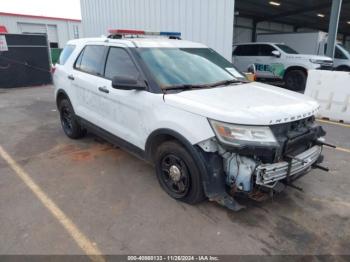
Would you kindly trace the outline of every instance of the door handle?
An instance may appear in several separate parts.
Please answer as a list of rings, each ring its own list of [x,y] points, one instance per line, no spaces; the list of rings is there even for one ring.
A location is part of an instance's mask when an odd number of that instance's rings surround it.
[[[68,79],[73,80],[75,79],[73,75],[68,75]]]
[[[98,90],[100,91],[108,94],[109,92],[109,90],[105,87],[99,87]]]

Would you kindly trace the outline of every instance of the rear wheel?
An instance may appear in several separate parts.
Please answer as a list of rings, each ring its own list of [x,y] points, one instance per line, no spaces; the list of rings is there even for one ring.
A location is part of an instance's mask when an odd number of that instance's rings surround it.
[[[69,100],[68,99],[64,99],[60,101],[58,108],[59,108],[61,123],[63,130],[67,136],[73,139],[77,139],[83,137],[86,133],[86,132],[82,127],[78,121],[76,117],[72,106]]]
[[[285,84],[285,88],[286,88],[293,91],[301,91],[305,90],[306,84],[307,76],[305,72],[301,70],[291,70],[287,72],[284,78]]]
[[[184,147],[175,141],[168,141],[160,145],[156,151],[154,159],[158,181],[163,189],[172,197],[178,200],[191,204],[195,204],[204,200],[205,198],[201,176],[200,172],[192,157]]]

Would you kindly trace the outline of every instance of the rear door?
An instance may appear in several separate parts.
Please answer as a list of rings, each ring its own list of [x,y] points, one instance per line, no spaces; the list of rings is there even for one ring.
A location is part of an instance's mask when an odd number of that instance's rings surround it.
[[[255,45],[238,45],[233,52],[233,62],[234,64],[239,70],[243,72],[247,72],[248,68],[252,65],[256,63],[256,61],[258,54],[258,50]]]
[[[102,76],[104,65],[104,61],[107,49],[103,43],[92,43],[85,46],[75,62],[73,71],[69,77],[72,82],[72,86],[74,87],[76,102],[75,112],[77,115],[94,124],[103,127],[105,124],[105,119],[102,117],[103,113],[103,102],[101,98],[101,93],[99,90],[99,86],[101,86]]]

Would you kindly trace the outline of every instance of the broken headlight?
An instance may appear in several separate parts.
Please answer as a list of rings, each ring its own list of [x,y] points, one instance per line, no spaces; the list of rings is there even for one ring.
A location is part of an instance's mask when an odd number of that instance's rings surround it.
[[[265,146],[274,146],[278,145],[277,141],[271,130],[268,126],[251,126],[231,124],[217,121],[213,120],[209,120],[210,123],[215,133],[217,138],[221,143],[241,147],[246,145]]]

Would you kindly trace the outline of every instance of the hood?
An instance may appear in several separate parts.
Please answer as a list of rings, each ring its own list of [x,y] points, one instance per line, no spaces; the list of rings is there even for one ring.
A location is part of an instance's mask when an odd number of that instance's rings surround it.
[[[286,58],[293,59],[304,59],[308,60],[312,59],[315,60],[319,60],[327,62],[331,62],[334,61],[330,58],[326,56],[313,55],[303,54],[288,54],[287,53]]]
[[[290,122],[313,115],[318,111],[319,106],[316,101],[304,95],[280,88],[256,82],[234,85],[209,89],[185,91],[175,94],[166,94],[164,100],[169,105],[196,114],[212,119],[229,123],[252,125],[269,125]]]

